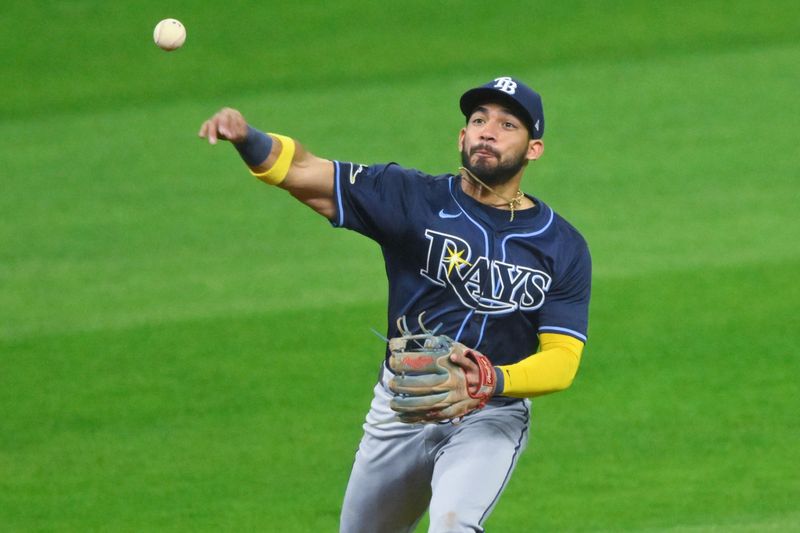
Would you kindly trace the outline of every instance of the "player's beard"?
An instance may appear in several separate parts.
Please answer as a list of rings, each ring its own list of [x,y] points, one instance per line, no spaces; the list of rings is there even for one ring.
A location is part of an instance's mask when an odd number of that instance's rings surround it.
[[[468,154],[466,146],[462,149],[461,156],[462,166],[474,174],[488,185],[493,187],[504,184],[521,171],[527,164],[526,154],[527,150],[523,150],[520,154],[512,154],[508,159],[503,160],[500,153],[491,146],[484,144],[479,144],[470,148]],[[497,163],[492,166],[487,158],[481,158],[473,165],[470,161],[471,156],[478,150],[488,151],[494,155]]]

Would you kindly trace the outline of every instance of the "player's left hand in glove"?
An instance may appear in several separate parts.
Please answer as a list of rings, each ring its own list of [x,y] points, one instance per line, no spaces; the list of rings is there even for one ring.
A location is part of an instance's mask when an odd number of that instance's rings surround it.
[[[431,422],[462,417],[477,409],[482,408],[495,391],[496,378],[493,366],[487,357],[444,335],[437,335],[421,326],[424,333],[414,335],[409,332],[405,324],[405,320],[401,318],[398,323],[402,335],[389,340],[390,357],[389,364],[395,375],[388,384],[394,395],[390,405],[402,421],[409,423]]]

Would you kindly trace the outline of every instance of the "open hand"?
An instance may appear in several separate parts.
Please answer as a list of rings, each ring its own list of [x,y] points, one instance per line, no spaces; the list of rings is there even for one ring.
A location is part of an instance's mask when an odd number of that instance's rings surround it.
[[[237,109],[227,108],[223,108],[203,123],[198,133],[199,137],[203,138],[207,138],[209,143],[213,145],[217,143],[218,139],[230,141],[236,143],[244,141],[247,135],[248,129],[248,125],[242,114]]]

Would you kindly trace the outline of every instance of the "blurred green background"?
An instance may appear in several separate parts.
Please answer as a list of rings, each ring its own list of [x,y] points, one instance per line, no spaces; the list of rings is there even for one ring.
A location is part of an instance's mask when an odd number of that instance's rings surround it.
[[[223,105],[238,107],[255,125],[297,137],[318,155],[368,163],[392,160],[433,173],[452,171],[458,163],[456,135],[463,122],[456,103],[463,90],[502,74],[521,77],[542,92],[548,121],[545,156],[526,175],[525,190],[543,198],[584,233],[592,249],[595,271],[589,342],[578,378],[570,391],[536,400],[531,443],[486,529],[501,532],[554,531],[800,531],[798,376],[800,237],[797,140],[800,135],[800,2],[720,1],[400,2],[128,2],[11,0],[0,5],[0,211],[0,531],[336,531],[339,507],[383,348],[368,329],[385,329],[385,275],[378,246],[352,233],[336,229],[285,194],[250,178],[230,146],[207,146],[195,137],[201,122]],[[185,48],[166,54],[152,44],[152,28],[163,17],[178,17],[189,30]]]

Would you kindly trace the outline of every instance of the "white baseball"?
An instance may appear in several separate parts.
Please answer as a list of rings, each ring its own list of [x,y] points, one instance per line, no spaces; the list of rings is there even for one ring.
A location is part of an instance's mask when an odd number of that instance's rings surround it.
[[[155,43],[162,49],[166,51],[171,51],[180,48],[184,43],[186,39],[186,32],[185,28],[181,22],[175,19],[167,18],[159,22],[155,27],[153,37]]]

